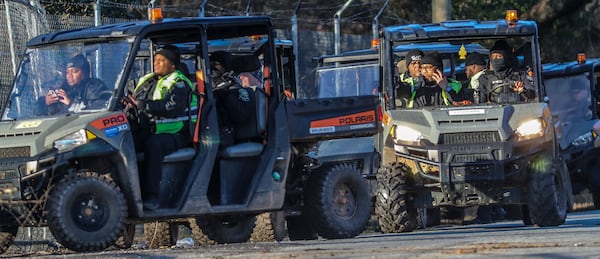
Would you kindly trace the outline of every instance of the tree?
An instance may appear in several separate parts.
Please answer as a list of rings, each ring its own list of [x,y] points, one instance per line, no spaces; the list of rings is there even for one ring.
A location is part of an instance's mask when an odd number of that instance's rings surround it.
[[[452,5],[452,19],[494,20],[503,18],[505,10],[514,9],[518,11],[521,19],[529,19],[538,21],[542,58],[543,62],[551,62],[573,60],[578,52],[584,51],[590,56],[598,56],[600,52],[595,45],[600,31],[600,0],[453,0]],[[205,16],[232,15],[243,15],[247,14],[272,16],[276,28],[289,30],[292,11],[299,1],[263,0],[229,1],[213,1],[206,2]],[[379,19],[379,25],[384,26],[417,23],[431,23],[431,1],[392,0]],[[320,0],[302,0],[302,5],[297,15],[300,29],[333,31],[333,15],[349,0],[333,0],[324,2]],[[353,0],[341,17],[342,33],[353,34],[371,34],[373,19],[386,0]],[[113,0],[109,1],[101,1],[103,7],[102,12],[103,17],[114,17],[134,19],[144,19],[146,15],[145,7],[149,4],[148,0]],[[64,0],[42,0],[41,2],[48,14],[93,16],[93,1],[89,0],[78,1]],[[164,8],[165,15],[173,17],[198,15],[200,5],[204,0],[157,0],[155,4]]]

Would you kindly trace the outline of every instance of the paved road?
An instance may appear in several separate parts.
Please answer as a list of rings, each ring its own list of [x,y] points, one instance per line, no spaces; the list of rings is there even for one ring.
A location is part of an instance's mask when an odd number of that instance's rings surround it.
[[[184,248],[106,251],[99,253],[70,253],[58,255],[24,254],[23,257],[44,258],[201,258],[259,258],[263,259],[278,258],[426,258],[552,258],[600,258],[600,210],[569,213],[566,224],[556,227],[539,228],[524,226],[520,221],[506,221],[493,224],[439,227],[402,234],[382,234],[378,233],[364,234],[356,238],[339,240],[293,241],[285,241],[278,243],[254,243]]]

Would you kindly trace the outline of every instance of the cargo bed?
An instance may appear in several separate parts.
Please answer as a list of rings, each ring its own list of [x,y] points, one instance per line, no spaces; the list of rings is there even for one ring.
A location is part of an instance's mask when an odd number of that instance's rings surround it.
[[[288,121],[290,132],[290,137],[292,142],[301,142],[352,137],[371,136],[377,134],[381,129],[381,123],[379,113],[379,100],[377,96],[354,96],[350,97],[340,97],[313,99],[301,99],[291,100],[285,103],[288,117]]]

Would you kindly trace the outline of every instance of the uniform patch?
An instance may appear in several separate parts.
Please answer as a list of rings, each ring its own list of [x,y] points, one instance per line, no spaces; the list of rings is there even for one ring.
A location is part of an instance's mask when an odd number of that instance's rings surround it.
[[[237,91],[239,91],[239,93],[238,97],[241,101],[248,102],[250,101],[250,97],[249,96],[248,91],[246,91],[246,89],[241,88]]]

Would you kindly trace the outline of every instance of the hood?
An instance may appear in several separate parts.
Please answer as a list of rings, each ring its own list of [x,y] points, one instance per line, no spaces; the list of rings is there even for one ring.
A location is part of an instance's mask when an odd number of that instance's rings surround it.
[[[11,121],[4,121],[0,122],[0,152],[3,157],[33,157],[53,148],[54,141],[83,128],[90,122],[98,117],[98,114],[69,114],[64,116],[48,118],[37,118],[25,120]]]

